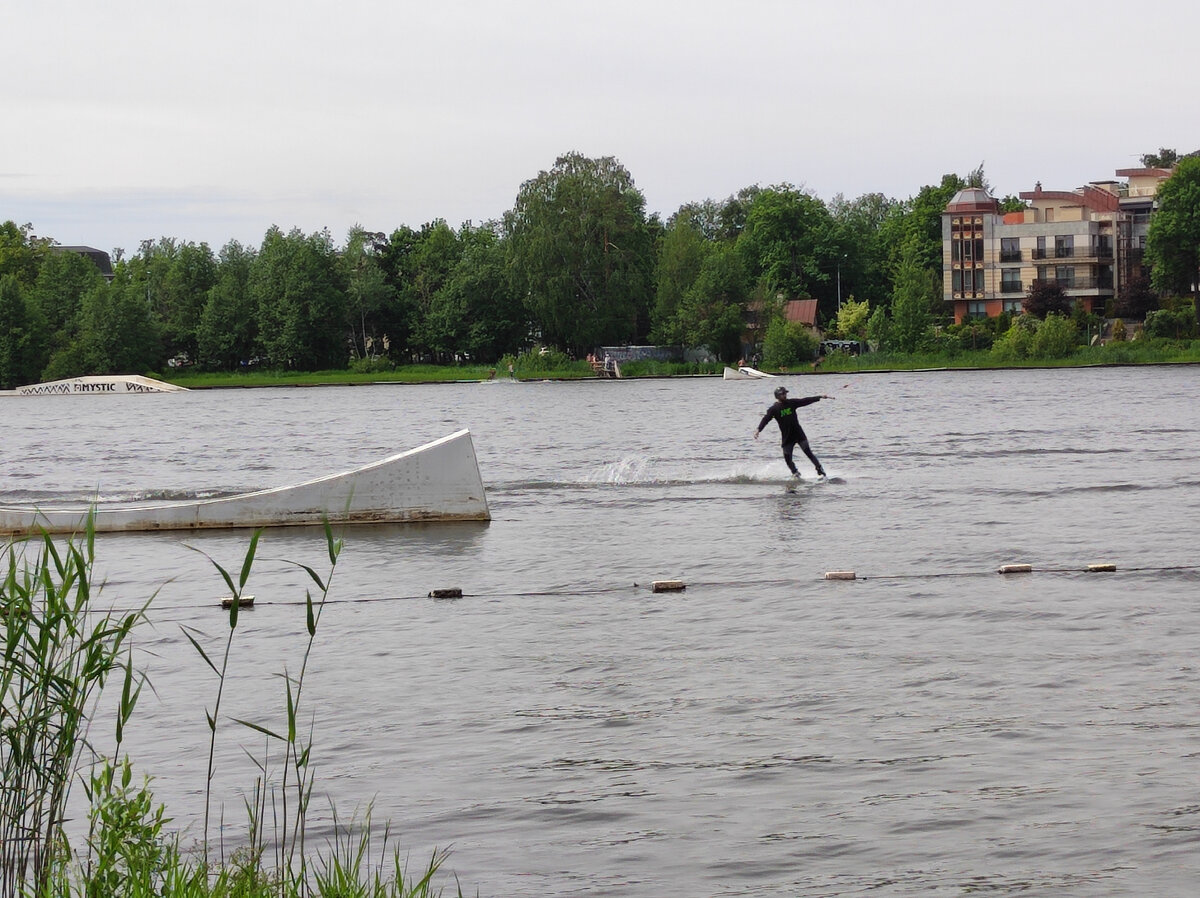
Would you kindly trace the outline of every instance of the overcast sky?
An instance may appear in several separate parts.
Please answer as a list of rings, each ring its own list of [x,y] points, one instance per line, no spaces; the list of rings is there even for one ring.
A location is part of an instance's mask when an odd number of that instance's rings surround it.
[[[0,219],[32,224],[37,235],[132,254],[143,239],[168,236],[221,248],[231,238],[256,247],[269,226],[329,229],[339,244],[354,224],[383,232],[444,217],[452,226],[497,218],[511,207],[519,187],[567,151],[614,156],[631,172],[651,211],[667,217],[685,202],[728,196],[746,185],[789,182],[825,200],[877,192],[903,200],[950,172],[965,174],[981,163],[998,196],[1034,188],[1070,189],[1136,165],[1141,154],[1161,148],[1200,150],[1199,5],[1192,0],[1005,3],[739,0],[424,0],[191,0],[59,0],[6,0],[0,10],[0,52],[6,74],[0,100]]]

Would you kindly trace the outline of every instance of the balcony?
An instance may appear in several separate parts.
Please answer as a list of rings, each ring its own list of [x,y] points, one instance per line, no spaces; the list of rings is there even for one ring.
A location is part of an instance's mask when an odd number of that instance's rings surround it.
[[[1000,286],[1000,292],[1003,294],[1024,293],[1023,281],[1016,281],[1014,282],[1002,282]]]
[[[1021,250],[1001,250],[999,259],[1001,263],[1021,262],[1023,259],[1023,254]]]
[[[1047,285],[1059,285],[1064,291],[1113,290],[1113,279],[1109,277],[1077,277],[1072,279],[1060,281],[1055,278],[1034,279],[1033,284],[1034,288]]]
[[[1071,247],[1035,248],[1031,253],[1033,260],[1062,259],[1089,260],[1091,259],[1108,260],[1113,259],[1113,250],[1111,246],[1100,246],[1096,247]]]

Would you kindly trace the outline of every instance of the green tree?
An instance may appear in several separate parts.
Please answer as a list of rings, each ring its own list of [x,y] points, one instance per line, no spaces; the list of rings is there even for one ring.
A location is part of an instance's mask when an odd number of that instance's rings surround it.
[[[168,357],[183,356],[196,361],[198,348],[198,332],[209,292],[218,281],[218,266],[212,250],[206,243],[197,244],[185,242],[175,246],[168,265],[163,273],[162,283],[157,292],[158,307],[163,329],[165,352]]]
[[[505,252],[494,229],[489,226],[474,228],[466,223],[459,233],[461,253],[457,263],[433,298],[426,323],[433,351],[441,358],[452,358],[462,352],[474,362],[493,363],[506,354],[516,354],[526,342],[529,332],[528,314],[519,298],[513,293],[506,269]]]
[[[1028,316],[1020,316],[1012,324],[994,343],[991,350],[992,355],[1000,362],[1007,363],[1017,362],[1028,358],[1031,354],[1034,334],[1038,321]]]
[[[97,285],[82,298],[78,352],[72,356],[80,368],[66,375],[141,373],[158,369],[162,360],[158,328],[146,301],[143,285],[139,283],[114,281]]]
[[[837,303],[828,289],[838,255],[835,228],[828,210],[820,200],[789,185],[784,184],[762,190],[755,197],[748,211],[746,222],[737,242],[751,279],[759,283],[768,294],[794,298],[825,291],[829,298],[826,305],[831,308]]]
[[[423,226],[412,248],[410,278],[406,286],[411,298],[410,305],[414,312],[412,331],[413,350],[421,357],[431,357],[437,360],[446,360],[456,347],[456,337],[448,337],[438,329],[448,323],[443,319],[436,322],[429,317],[435,312],[436,298],[446,284],[459,261],[463,248],[458,235],[444,220],[439,219]]]
[[[645,201],[628,171],[613,157],[589,158],[575,152],[558,158],[554,166],[521,186],[513,209],[505,215],[504,224],[515,291],[522,296],[546,340],[581,355],[598,344],[624,342],[636,337],[639,320],[647,318],[652,252],[644,209]]]
[[[1035,280],[1022,302],[1023,311],[1034,318],[1043,319],[1051,314],[1070,315],[1073,303],[1064,290],[1057,282],[1042,280]]]
[[[853,294],[875,307],[885,305],[891,294],[891,268],[889,262],[889,233],[902,214],[902,204],[879,193],[870,193],[849,202],[837,195],[828,205],[836,228],[834,268],[832,281],[835,299],[839,285],[843,295]]]
[[[410,361],[414,351],[414,335],[422,323],[418,310],[416,297],[417,247],[422,235],[408,226],[403,226],[394,230],[378,253],[379,265],[384,274],[385,284],[392,289],[390,297],[377,312],[378,327],[388,346],[388,356],[397,361]]]
[[[346,321],[354,354],[361,358],[380,356],[383,345],[380,312],[393,301],[395,289],[389,282],[379,260],[379,254],[385,242],[383,235],[368,232],[357,226],[350,231],[346,247],[340,257],[346,289]]]
[[[870,309],[867,301],[857,301],[851,296],[838,311],[836,321],[836,334],[840,337],[845,339],[862,340],[866,339],[867,324],[869,319]]]
[[[926,343],[933,321],[930,309],[940,293],[940,281],[924,264],[924,248],[919,237],[908,241],[895,277],[895,284],[891,307],[892,318],[891,335],[891,348],[904,353],[916,353]]]
[[[767,368],[790,368],[802,363],[807,363],[813,360],[817,352],[818,342],[811,329],[802,323],[786,321],[780,314],[771,317],[764,330],[763,343],[763,365]]]
[[[1176,164],[1179,159],[1176,149],[1160,148],[1159,152],[1144,154],[1141,158],[1142,165],[1148,168],[1170,168]]]
[[[741,338],[745,328],[745,309],[748,296],[747,277],[741,256],[733,246],[717,245],[705,259],[695,281],[685,294],[679,313],[683,333],[687,342],[694,346],[706,346],[724,361],[732,362],[741,355]]]
[[[940,275],[942,268],[942,216],[946,207],[956,194],[968,185],[964,179],[955,174],[944,174],[938,186],[928,185],[921,188],[917,195],[906,203],[898,233],[893,234],[891,259],[897,269],[906,253],[915,251],[918,263],[926,270]],[[915,241],[915,249],[909,246],[910,241]]]
[[[216,284],[209,290],[197,330],[197,362],[204,368],[222,370],[238,370],[241,364],[254,358],[257,332],[256,308],[249,289],[249,283],[255,255],[253,249],[247,248],[236,241],[231,241],[221,250]]]
[[[1157,310],[1148,314],[1145,321],[1144,330],[1146,336],[1154,338],[1183,339],[1195,339],[1198,330],[1196,316],[1191,309],[1184,308],[1172,310]]]
[[[709,199],[699,202],[685,203],[668,221],[667,228],[679,223],[687,223],[701,234],[705,241],[735,242],[745,226],[749,210],[756,196],[761,192],[761,188],[755,185],[741,190],[720,202]]]
[[[1152,284],[1161,293],[1186,294],[1192,292],[1200,281],[1200,156],[1189,156],[1180,161],[1169,178],[1160,187],[1156,197],[1158,208],[1151,219],[1146,248],[1146,259],[1152,266]]]
[[[48,242],[32,236],[32,225],[28,223],[20,226],[11,220],[6,220],[0,227],[0,277],[12,274],[23,287],[31,285],[35,280],[41,263],[48,251]]]
[[[10,390],[20,385],[36,382],[41,369],[40,331],[37,325],[36,316],[31,310],[16,274],[11,273],[0,276],[0,389]]]
[[[867,323],[867,340],[879,350],[885,350],[890,348],[891,326],[886,310],[882,306],[874,309]]]
[[[1033,337],[1031,352],[1032,358],[1057,359],[1069,357],[1075,350],[1077,343],[1077,331],[1075,323],[1068,317],[1060,314],[1050,313],[1038,325]]]
[[[348,364],[349,354],[344,332],[345,300],[336,253],[327,230],[306,236],[296,228],[285,235],[274,225],[268,232],[251,267],[248,290],[255,304],[260,344],[269,364],[276,367],[303,370],[341,369]]]
[[[1158,298],[1151,286],[1150,279],[1144,276],[1139,276],[1122,284],[1113,302],[1113,315],[1117,317],[1124,317],[1144,319],[1148,313],[1158,307]]]
[[[31,296],[47,329],[47,343],[51,353],[66,348],[78,336],[79,316],[83,296],[105,280],[91,259],[72,251],[52,250],[48,253],[40,266]]]
[[[677,216],[670,223],[660,243],[656,276],[657,284],[655,305],[651,317],[652,324],[651,337],[655,342],[666,344],[680,344],[684,342],[683,328],[679,313],[688,292],[696,281],[708,250],[708,243],[689,217]]]

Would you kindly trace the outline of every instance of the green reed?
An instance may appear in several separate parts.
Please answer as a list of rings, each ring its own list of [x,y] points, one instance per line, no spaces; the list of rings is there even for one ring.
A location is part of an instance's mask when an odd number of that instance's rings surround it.
[[[184,851],[163,806],[155,801],[149,777],[135,783],[132,764],[124,748],[125,731],[144,682],[132,663],[129,643],[149,604],[122,616],[93,608],[99,587],[93,588],[94,535],[90,519],[85,534],[60,550],[48,535],[6,545],[7,572],[0,590],[0,622],[4,624],[5,652],[0,675],[0,895],[30,898],[304,898],[429,898],[442,893],[432,885],[447,856],[436,851],[422,872],[411,877],[388,828],[373,828],[369,808],[363,819],[342,824],[334,810],[334,838],[325,848],[310,852],[304,839],[315,784],[311,762],[315,715],[302,708],[304,678],[343,542],[325,525],[329,569],[325,575],[294,561],[318,587],[305,593],[307,639],[297,672],[282,674],[285,726],[273,728],[243,719],[232,721],[268,739],[255,784],[244,804],[250,832],[245,845],[217,862],[211,855],[210,833],[216,742],[222,731],[221,703],[231,666],[241,601],[252,571],[261,533],[253,534],[236,579],[211,557],[233,600],[220,653],[204,649],[204,635],[193,628],[184,632],[218,681],[212,707],[205,709],[209,747],[205,784],[203,841],[197,853]],[[116,716],[116,745],[111,757],[103,756],[86,738],[102,690],[116,674],[122,674]],[[81,786],[89,803],[86,843],[73,851],[65,834],[66,803],[73,782]]]
[[[35,540],[18,540],[5,546],[5,574],[0,590],[0,619],[4,634],[3,662],[0,666],[0,893],[13,896],[30,889],[45,890],[67,850],[63,827],[70,790],[89,752],[88,727],[101,692],[112,675],[123,673],[122,696],[117,708],[116,735],[118,751],[142,686],[127,653],[127,642],[136,623],[144,618],[144,608],[124,615],[92,613],[94,535],[90,518],[84,536],[59,548],[47,533]]]
[[[312,739],[303,735],[299,727],[304,676],[343,543],[326,520],[324,530],[330,569],[324,578],[310,566],[297,562],[289,562],[307,573],[320,592],[315,600],[311,589],[306,590],[305,602],[307,638],[299,670],[294,676],[285,669],[282,675],[286,713],[283,733],[262,724],[237,718],[235,722],[267,737],[269,747],[272,743],[282,749],[282,780],[279,796],[282,805],[278,809],[275,838],[276,868],[282,875],[281,882],[307,883],[306,821],[312,795],[313,779],[310,766]],[[228,664],[245,587],[252,569],[260,531],[256,531],[246,552],[237,581],[215,560],[209,559],[224,580],[230,594],[229,629],[219,667],[201,645],[195,630],[184,634],[218,678],[216,698],[212,712],[206,710],[210,741],[205,797],[204,856],[206,864],[210,858],[209,831],[213,766],[221,700],[228,671]],[[270,774],[270,749],[258,766],[260,774],[255,786],[255,798],[246,805],[250,825],[252,849],[261,855],[266,843],[266,787]]]

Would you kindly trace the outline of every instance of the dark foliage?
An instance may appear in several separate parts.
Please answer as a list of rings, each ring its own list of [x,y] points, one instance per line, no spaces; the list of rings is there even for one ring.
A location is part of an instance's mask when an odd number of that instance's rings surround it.
[[[1055,282],[1043,280],[1035,280],[1022,304],[1024,312],[1038,319],[1043,319],[1050,314],[1070,315],[1072,303],[1062,287]]]

